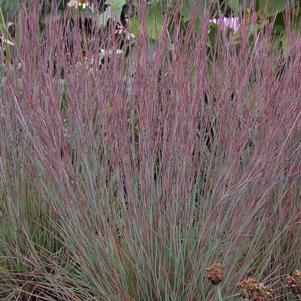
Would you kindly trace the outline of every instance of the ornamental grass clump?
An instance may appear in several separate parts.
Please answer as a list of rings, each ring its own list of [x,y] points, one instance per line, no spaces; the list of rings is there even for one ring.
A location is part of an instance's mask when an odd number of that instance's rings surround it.
[[[148,28],[146,6],[139,6],[140,28],[133,47],[125,41],[123,45],[128,51],[118,52],[120,45],[114,37],[115,29],[94,30],[88,35],[83,34],[76,19],[65,32],[69,21],[67,13],[60,19],[57,10],[53,8],[41,34],[39,30],[40,14],[39,1],[30,1],[21,11],[18,28],[22,33],[14,43],[12,64],[1,58],[2,77],[0,92],[0,250],[0,299],[9,301],[24,300],[111,300],[214,300],[217,289],[225,300],[237,300],[237,284],[247,273],[271,283],[300,264],[301,210],[300,196],[301,192],[301,96],[300,81],[301,67],[300,36],[292,31],[287,32],[287,57],[278,51],[277,44],[268,27],[252,36],[245,21],[240,26],[236,45],[223,31],[217,31],[214,50],[209,41],[208,27],[210,20],[209,11],[199,23],[200,7],[194,10],[195,17],[184,26],[181,21],[164,14],[158,42],[153,45]],[[217,274],[207,275],[206,270],[215,259],[221,259],[227,273],[223,277],[220,265]],[[258,284],[255,290],[272,294],[269,290]],[[209,284],[207,276],[216,283],[224,278],[217,287]],[[104,59],[98,60],[101,49],[105,50]]]

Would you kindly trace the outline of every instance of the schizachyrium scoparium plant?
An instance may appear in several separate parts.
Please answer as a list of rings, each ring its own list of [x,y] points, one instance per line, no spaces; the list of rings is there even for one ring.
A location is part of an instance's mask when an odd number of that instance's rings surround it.
[[[238,283],[248,275],[276,288],[281,287],[285,275],[300,267],[300,204],[301,72],[301,40],[299,35],[288,30],[288,57],[283,59],[268,29],[254,36],[256,43],[249,47],[248,23],[240,26],[240,45],[226,43],[224,34],[218,33],[215,56],[211,56],[208,41],[209,13],[203,20],[199,35],[194,30],[196,23],[193,17],[185,34],[175,18],[173,36],[166,33],[167,19],[164,24],[162,37],[154,47],[148,38],[145,6],[140,8],[141,32],[127,55],[119,55],[113,28],[102,31],[95,30],[87,39],[89,47],[82,51],[84,37],[77,21],[66,34],[67,14],[61,22],[54,8],[45,29],[43,38],[39,31],[39,10],[34,7],[21,12],[22,35],[15,47],[12,65],[2,62],[3,73],[0,103],[0,206],[1,211],[0,236],[0,297],[6,300],[215,300],[215,288],[207,279],[206,270],[214,261],[221,261],[223,268],[223,281],[219,283],[220,295],[231,300],[239,296]],[[99,66],[98,53],[109,46],[111,53]]]

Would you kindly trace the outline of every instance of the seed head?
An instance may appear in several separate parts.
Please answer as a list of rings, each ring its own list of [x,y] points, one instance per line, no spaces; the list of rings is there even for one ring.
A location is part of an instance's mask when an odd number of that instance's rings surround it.
[[[208,267],[206,271],[207,273],[207,277],[210,282],[214,285],[218,285],[219,283],[223,281],[224,277],[224,267],[219,263],[214,263],[209,269]]]
[[[293,294],[297,295],[301,295],[301,271],[297,270],[296,269],[292,276],[288,276],[287,281],[287,287],[291,290]]]
[[[266,301],[270,300],[274,298],[275,294],[274,290],[271,289],[251,278],[246,278],[239,283],[240,288],[244,289],[243,290],[241,294],[241,297],[248,300],[257,301]]]

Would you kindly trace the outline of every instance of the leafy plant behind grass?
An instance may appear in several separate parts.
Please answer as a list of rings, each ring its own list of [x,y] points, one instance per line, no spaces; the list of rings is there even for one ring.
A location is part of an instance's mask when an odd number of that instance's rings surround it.
[[[38,12],[33,8],[22,15],[23,33],[20,46],[16,48],[12,66],[4,65],[6,84],[2,87],[0,103],[0,192],[1,202],[0,295],[3,300],[41,299],[64,300],[216,300],[216,292],[207,279],[206,268],[216,261],[221,262],[226,273],[219,287],[219,297],[230,300],[239,296],[238,283],[248,275],[275,287],[280,300],[285,275],[300,267],[300,115],[301,95],[299,77],[301,70],[300,37],[291,32],[283,74],[278,73],[282,57],[274,47],[270,32],[259,32],[254,49],[248,47],[248,25],[244,24],[240,32],[241,45],[231,44],[222,33],[217,34],[217,55],[211,56],[207,49],[209,19],[204,19],[199,36],[193,32],[195,23],[191,22],[184,37],[175,30],[174,46],[171,50],[169,37],[164,29],[154,52],[150,51],[146,25],[142,27],[133,55],[128,57],[115,54],[118,46],[111,33],[105,38],[95,31],[89,52],[82,53],[79,28],[73,27],[74,46],[72,57],[65,44],[63,25],[53,16],[46,28],[45,39],[41,44],[38,28]],[[112,47],[112,55],[104,60],[102,66],[98,64],[99,38]],[[146,24],[146,13],[141,11],[142,24]]]

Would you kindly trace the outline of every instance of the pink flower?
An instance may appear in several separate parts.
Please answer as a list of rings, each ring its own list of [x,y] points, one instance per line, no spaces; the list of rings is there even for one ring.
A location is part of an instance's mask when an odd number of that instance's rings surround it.
[[[214,18],[210,20],[210,23],[217,24],[223,30],[227,30],[228,28],[232,29],[235,34],[238,30],[240,25],[239,18],[237,17],[232,17],[226,18],[228,17],[224,17],[222,18]]]

